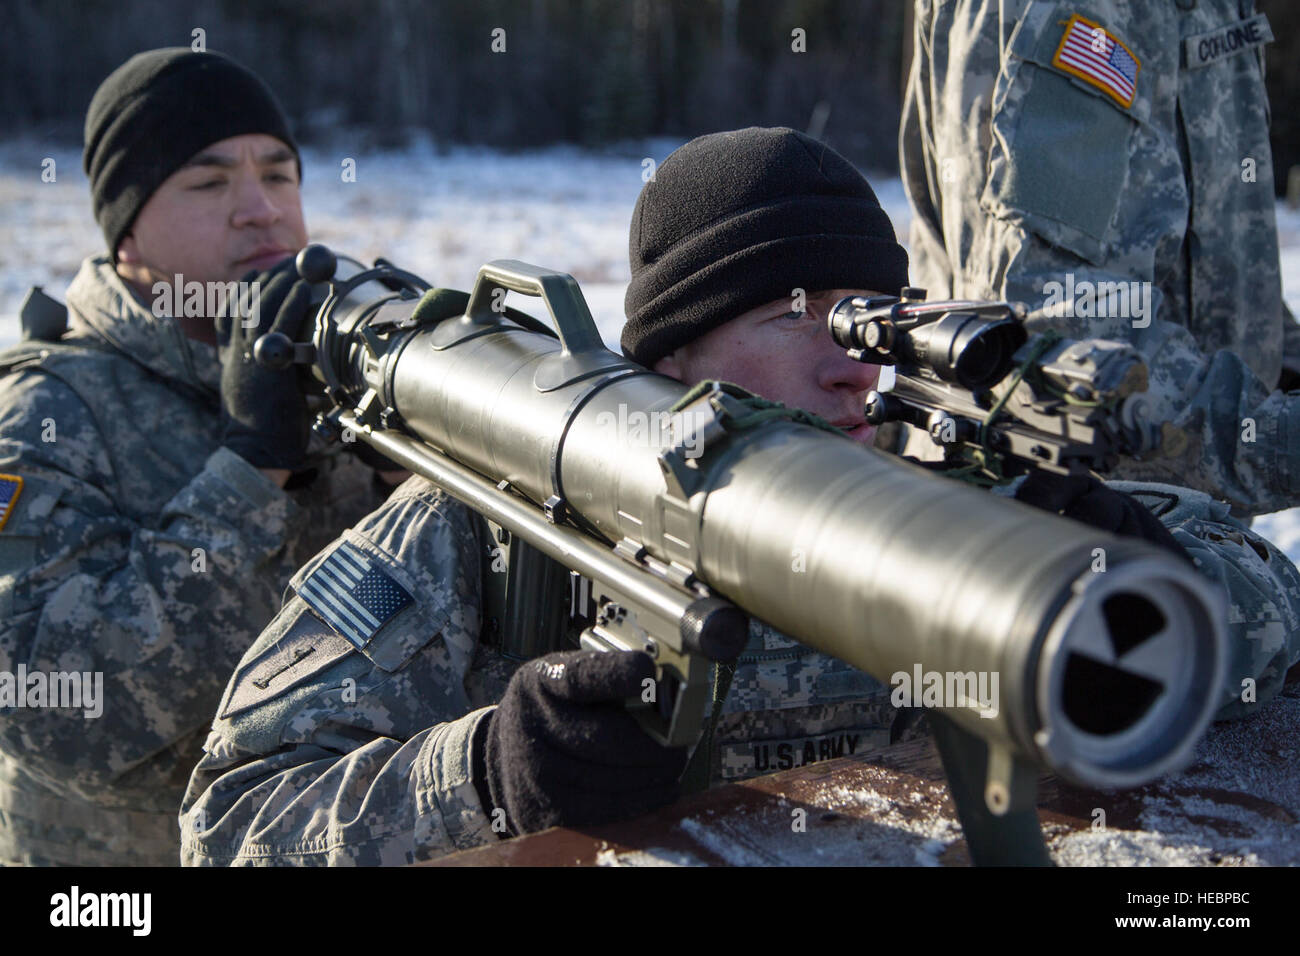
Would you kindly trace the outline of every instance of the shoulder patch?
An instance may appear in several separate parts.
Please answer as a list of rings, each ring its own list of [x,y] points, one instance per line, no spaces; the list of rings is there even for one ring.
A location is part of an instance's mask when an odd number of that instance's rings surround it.
[[[302,583],[298,593],[315,614],[359,649],[363,648],[390,619],[414,601],[413,596],[374,560],[346,540],[339,542],[326,558]]]
[[[19,476],[7,474],[0,474],[0,531],[3,529],[13,511],[23,487],[23,479]]]
[[[1178,507],[1180,500],[1177,494],[1147,489],[1143,490],[1130,492],[1131,496],[1137,499],[1156,517],[1161,517]]]
[[[251,660],[241,664],[233,677],[228,695],[217,715],[219,719],[226,719],[278,696],[304,682],[355,651],[351,642],[324,628],[309,614],[303,614],[287,633]]]
[[[1124,108],[1131,107],[1136,96],[1138,75],[1141,68],[1140,61],[1117,36],[1094,22],[1075,14],[1066,22],[1064,33],[1051,62],[1052,66],[1098,89]]]

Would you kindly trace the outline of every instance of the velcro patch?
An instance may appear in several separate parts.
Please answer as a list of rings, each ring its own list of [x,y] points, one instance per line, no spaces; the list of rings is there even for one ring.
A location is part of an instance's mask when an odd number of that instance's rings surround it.
[[[1183,49],[1187,69],[1200,68],[1240,53],[1255,49],[1273,41],[1274,37],[1265,14],[1261,13],[1252,18],[1230,23],[1212,31],[1183,38]]]
[[[379,562],[348,542],[342,540],[335,548],[301,585],[299,595],[318,616],[359,649],[363,648],[386,623],[414,600],[411,594],[382,568]]]
[[[1061,41],[1051,62],[1054,67],[1102,91],[1125,109],[1131,106],[1136,95],[1140,61],[1119,38],[1098,24],[1075,14],[1067,22]]]
[[[312,615],[303,613],[285,635],[253,659],[241,664],[234,676],[229,693],[218,714],[218,719],[226,719],[270,700],[301,684],[355,651],[351,642],[325,629]]]
[[[1179,497],[1175,494],[1157,491],[1149,489],[1129,492],[1131,496],[1135,498],[1157,517],[1161,517],[1171,511],[1179,505],[1180,501]]]
[[[4,528],[16,504],[23,487],[23,480],[20,476],[5,474],[0,474],[0,531]]]

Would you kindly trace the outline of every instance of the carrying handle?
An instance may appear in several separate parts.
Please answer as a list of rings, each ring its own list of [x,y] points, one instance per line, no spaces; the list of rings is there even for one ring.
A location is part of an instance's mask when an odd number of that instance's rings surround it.
[[[541,298],[550,314],[561,343],[563,356],[595,351],[607,351],[576,281],[571,275],[528,264],[517,260],[493,260],[480,268],[465,315],[466,321],[478,325],[497,325],[504,313],[503,295],[495,295],[496,290],[507,290]]]

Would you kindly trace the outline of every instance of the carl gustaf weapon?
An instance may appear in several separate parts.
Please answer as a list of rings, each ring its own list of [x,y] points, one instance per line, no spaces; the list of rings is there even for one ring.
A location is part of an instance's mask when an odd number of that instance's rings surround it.
[[[483,265],[470,295],[430,289],[383,263],[341,279],[330,251],[312,245],[297,260],[303,277],[329,286],[308,344],[263,339],[255,351],[268,364],[304,363],[328,401],[323,429],[360,439],[405,468],[425,476],[494,524],[514,566],[521,554],[539,555],[588,580],[595,613],[580,637],[584,647],[643,650],[655,660],[659,684],[652,707],[633,701],[647,730],[668,746],[694,743],[709,714],[714,664],[734,659],[745,643],[747,614],[886,682],[897,672],[957,675],[958,694],[930,713],[940,753],[975,862],[1049,862],[1035,813],[1036,776],[1044,768],[1085,787],[1135,787],[1186,762],[1215,709],[1225,663],[1224,601],[1188,564],[1140,540],[1120,538],[941,477],[718,382],[691,389],[606,349],[573,277],[511,260]],[[1080,429],[1058,437],[1046,461],[1065,469],[1095,453],[1109,425],[1083,415]],[[1062,357],[1047,351],[1026,362],[1012,336],[1001,346],[1024,381]],[[503,306],[507,290],[541,299],[554,331]],[[999,384],[967,371],[993,367],[988,359],[955,363],[949,384],[965,391]],[[966,679],[985,672],[1001,676],[998,701],[979,700]],[[505,641],[502,649],[531,655],[554,649]],[[1105,550],[1105,571],[1094,571],[1097,549]],[[525,620],[519,632],[534,635],[540,622]],[[1116,395],[1134,384],[1119,373]]]

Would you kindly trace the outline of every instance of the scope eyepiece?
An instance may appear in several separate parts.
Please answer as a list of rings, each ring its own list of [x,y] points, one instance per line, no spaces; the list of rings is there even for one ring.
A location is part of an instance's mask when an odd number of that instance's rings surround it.
[[[972,390],[992,387],[1009,374],[1014,366],[1013,356],[1028,338],[1023,325],[1011,318],[991,319],[978,313],[957,311],[948,313],[938,321],[919,326],[911,333],[905,346],[909,359],[928,364],[932,371],[941,378]]]

